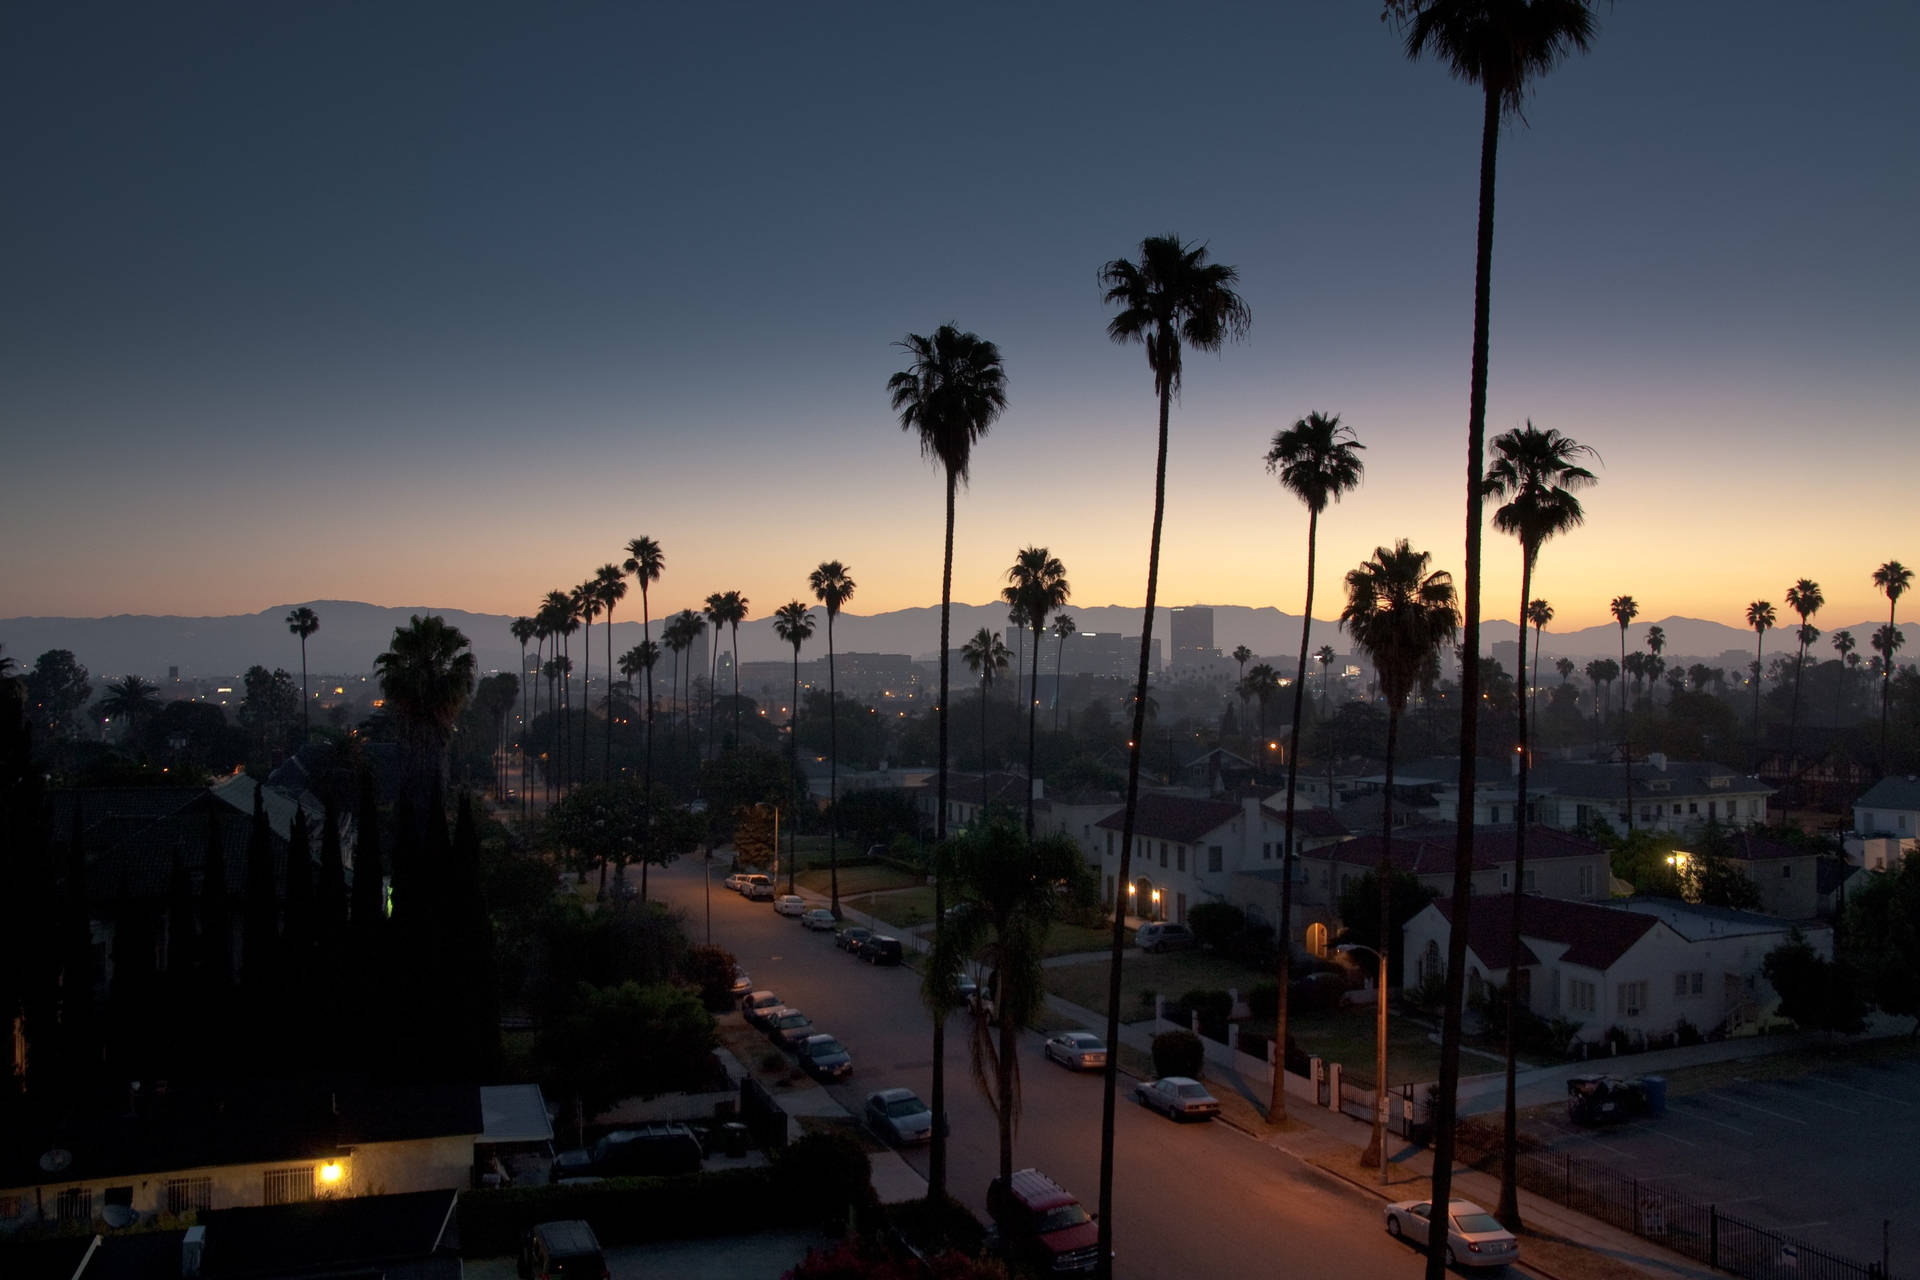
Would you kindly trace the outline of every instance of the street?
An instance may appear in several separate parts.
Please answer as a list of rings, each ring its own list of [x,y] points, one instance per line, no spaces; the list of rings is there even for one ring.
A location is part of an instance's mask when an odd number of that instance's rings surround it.
[[[1138,1280],[1198,1274],[1381,1278],[1418,1275],[1420,1257],[1385,1234],[1380,1201],[1222,1123],[1178,1125],[1131,1102],[1129,1078],[1121,1075],[1116,1137],[1115,1234],[1116,1274]],[[868,1093],[902,1085],[931,1100],[931,1028],[918,996],[919,974],[910,968],[871,968],[835,947],[830,932],[808,932],[795,920],[727,890],[716,879],[712,887],[713,942],[732,951],[758,987],[773,990],[845,1044],[854,1059],[853,1080],[830,1089],[851,1114],[859,1115]],[[1027,1033],[1020,1056],[1022,1116],[1015,1138],[1015,1167],[1039,1167],[1093,1208],[1097,1207],[1101,1076],[1074,1074],[1042,1058],[1039,1036]],[[946,1066],[950,1190],[984,1219],[986,1183],[997,1173],[997,1125],[970,1077],[966,1016],[955,1015],[949,1025]],[[689,858],[651,876],[650,892],[685,912],[689,937],[700,941],[706,931],[700,860]],[[929,1153],[924,1147],[905,1152],[907,1162],[924,1177]]]

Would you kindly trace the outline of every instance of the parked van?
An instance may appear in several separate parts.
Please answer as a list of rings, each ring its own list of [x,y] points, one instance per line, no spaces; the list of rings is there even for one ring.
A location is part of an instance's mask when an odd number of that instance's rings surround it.
[[[988,1186],[987,1205],[1003,1250],[1016,1257],[1023,1257],[1052,1273],[1092,1272],[1098,1267],[1098,1231],[1093,1216],[1066,1190],[1042,1172],[1031,1168],[1014,1172],[1009,1183],[996,1178]]]
[[[1134,936],[1135,945],[1148,952],[1194,948],[1198,941],[1186,924],[1170,922],[1158,922],[1140,925]]]
[[[579,1177],[666,1176],[700,1171],[703,1152],[698,1138],[687,1125],[678,1123],[653,1123],[616,1131],[600,1139],[590,1150],[565,1151],[555,1158],[553,1181]]]
[[[873,965],[897,966],[903,963],[902,944],[898,938],[885,935],[874,935],[861,944],[858,954],[860,958]]]

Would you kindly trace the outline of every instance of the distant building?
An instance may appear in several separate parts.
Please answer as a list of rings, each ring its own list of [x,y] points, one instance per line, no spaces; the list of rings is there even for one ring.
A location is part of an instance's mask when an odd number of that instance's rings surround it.
[[[1082,631],[1068,637],[1057,659],[1065,676],[1084,675],[1129,679],[1137,677],[1140,651],[1140,636],[1124,636],[1119,633]],[[1155,673],[1161,670],[1161,641],[1155,638],[1150,644],[1149,671]]]
[[[1846,839],[1847,853],[1869,870],[1895,870],[1903,856],[1920,851],[1920,778],[1888,776],[1876,783],[1853,802],[1853,829]]]

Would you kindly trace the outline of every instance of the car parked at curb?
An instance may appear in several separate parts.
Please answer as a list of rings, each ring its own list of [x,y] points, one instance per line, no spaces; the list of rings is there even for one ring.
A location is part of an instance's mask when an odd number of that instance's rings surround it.
[[[802,925],[810,931],[832,931],[837,923],[831,911],[826,908],[813,908],[808,910],[800,917]]]
[[[933,1130],[933,1115],[926,1103],[910,1090],[903,1088],[891,1088],[868,1095],[864,1114],[865,1122],[875,1133],[896,1146],[931,1141]]]
[[[1199,1081],[1188,1077],[1172,1076],[1135,1085],[1134,1092],[1136,1101],[1177,1121],[1192,1119],[1210,1119],[1220,1112],[1220,1104]]]
[[[903,963],[903,949],[899,938],[886,935],[874,935],[861,946],[859,953],[860,958],[873,965],[898,966]]]
[[[585,1220],[565,1220],[541,1223],[528,1230],[523,1238],[516,1269],[522,1280],[607,1280],[609,1273],[603,1251],[590,1225]]]
[[[1134,944],[1142,950],[1154,953],[1172,950],[1191,949],[1197,946],[1197,938],[1185,924],[1170,922],[1154,922],[1139,926],[1134,936]]]
[[[740,872],[732,872],[723,879],[723,886],[736,892],[743,892],[750,877],[748,873]]]
[[[796,1049],[802,1068],[821,1081],[846,1079],[852,1075],[851,1055],[836,1038],[829,1034],[814,1033],[800,1042]]]
[[[797,1008],[782,1007],[768,1013],[763,1025],[767,1035],[778,1044],[790,1050],[794,1049],[809,1036],[815,1033],[811,1023],[806,1014]]]
[[[1087,1030],[1077,1030],[1056,1034],[1044,1042],[1043,1051],[1045,1058],[1077,1071],[1104,1068],[1107,1062],[1108,1051],[1105,1042],[1099,1035]]]
[[[835,935],[835,943],[837,947],[857,956],[862,945],[874,935],[874,930],[863,926],[853,925],[839,929]]]
[[[1451,1200],[1445,1258],[1448,1267],[1497,1268],[1516,1262],[1519,1256],[1518,1240],[1489,1213],[1472,1201]],[[1385,1207],[1386,1228],[1390,1236],[1424,1247],[1429,1239],[1433,1204],[1429,1201],[1402,1201]]]
[[[1094,1218],[1072,1194],[1042,1172],[1032,1168],[1016,1171],[1010,1180],[992,1179],[985,1199],[994,1226],[989,1239],[1009,1255],[1031,1261],[1044,1271],[1055,1273],[1095,1271],[1098,1264],[1098,1229]]]
[[[787,916],[798,917],[802,916],[808,910],[804,899],[796,894],[784,894],[777,897],[774,901],[774,908],[777,913]]]
[[[747,996],[753,991],[751,975],[743,969],[735,966],[729,992],[737,999]]]
[[[750,901],[773,901],[777,894],[770,877],[761,874],[749,875],[747,882],[742,891],[743,895]]]
[[[776,1009],[783,1008],[784,1003],[777,994],[770,990],[762,989],[751,992],[743,1002],[742,1007],[743,1015],[749,1024],[758,1027],[764,1027],[765,1016]]]

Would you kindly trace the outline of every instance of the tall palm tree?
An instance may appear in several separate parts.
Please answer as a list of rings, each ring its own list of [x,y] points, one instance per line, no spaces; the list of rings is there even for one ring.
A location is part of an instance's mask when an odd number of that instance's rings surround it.
[[[1658,679],[1659,674],[1665,667],[1664,660],[1661,656],[1666,646],[1666,636],[1663,628],[1657,625],[1649,626],[1645,641],[1650,654],[1647,666],[1647,676],[1650,684]],[[1649,708],[1651,713],[1653,697],[1650,691]]]
[[[668,625],[666,636],[668,648],[675,654],[675,676],[678,687],[672,692],[686,725],[688,756],[693,754],[693,718],[691,706],[691,668],[686,666],[682,656],[689,652],[693,643],[705,629],[706,621],[700,613],[687,609],[675,615]]]
[[[705,753],[709,759],[718,754],[714,749],[714,720],[717,707],[717,670],[720,653],[720,632],[728,620],[730,609],[727,592],[717,592],[708,594],[703,603],[703,618],[712,627],[714,638],[711,660],[709,695],[708,737]]]
[[[1889,603],[1889,620],[1885,631],[1876,633],[1877,638],[1884,637],[1886,645],[1875,644],[1875,649],[1883,654],[1879,772],[1886,773],[1886,745],[1890,683],[1893,667],[1893,654],[1904,638],[1895,623],[1897,601],[1911,586],[1914,572],[1897,560],[1889,560],[1873,571],[1872,584],[1887,596]]]
[[[554,634],[550,615],[543,600],[533,615],[535,647],[533,678],[532,717],[537,720],[540,708],[540,695],[542,682],[547,679],[547,663],[549,659],[546,648],[548,641]],[[552,771],[549,767],[542,770],[543,791],[550,802],[551,798]],[[549,697],[548,714],[552,718],[553,710]],[[550,684],[548,688],[549,696],[552,690]]]
[[[431,765],[435,781],[443,767],[447,743],[475,685],[476,660],[464,635],[441,617],[413,615],[408,626],[395,630],[389,649],[376,657],[375,665],[387,707],[392,713],[411,758],[409,773],[417,785],[422,765]]]
[[[776,608],[773,613],[773,627],[779,639],[791,645],[793,650],[792,689],[789,717],[789,777],[797,777],[798,665],[801,646],[813,635],[816,625],[809,612],[809,606],[796,599]],[[795,871],[794,844],[796,823],[789,822],[789,877],[788,892],[793,892]]]
[[[1247,715],[1246,696],[1246,666],[1254,655],[1253,651],[1244,643],[1235,648],[1231,655],[1238,665],[1238,673],[1234,689],[1240,704],[1239,709],[1244,733],[1244,724]]]
[[[1880,750],[1881,772],[1885,771],[1885,741],[1886,733],[1888,680],[1895,667],[1895,654],[1904,643],[1904,634],[1896,624],[1888,623],[1878,626],[1869,642],[1877,657],[1879,672],[1883,680],[1881,746]]]
[[[1800,617],[1801,623],[1797,636],[1799,647],[1795,670],[1795,681],[1790,714],[1788,745],[1789,768],[1793,760],[1801,686],[1803,681],[1808,646],[1818,638],[1818,631],[1811,627],[1810,619],[1824,605],[1824,596],[1817,582],[1807,578],[1801,578],[1788,588],[1785,595],[1786,606]]]
[[[725,593],[726,621],[730,629],[732,654],[733,685],[734,739],[736,749],[740,744],[740,717],[741,709],[739,693],[740,659],[738,644],[738,626],[749,617],[749,599],[738,590],[731,590]]]
[[[597,571],[595,576],[588,579],[575,589],[574,596],[575,609],[584,624],[581,713],[581,751],[579,759],[579,776],[582,783],[588,780],[588,746],[587,737],[590,727],[591,698],[590,679],[591,629],[593,622],[604,610],[604,599]]]
[[[633,576],[640,590],[643,612],[643,643],[651,642],[650,627],[649,589],[663,574],[666,562],[663,550],[658,542],[650,537],[640,536],[627,543],[628,556],[623,565],[625,572]],[[648,796],[652,793],[651,765],[655,711],[652,678],[653,663],[648,663],[645,673],[645,737],[643,786]],[[653,651],[657,662],[658,648]]]
[[[951,587],[956,493],[968,476],[972,446],[985,436],[1007,406],[1005,370],[995,344],[946,324],[928,335],[910,334],[897,345],[910,356],[909,366],[891,376],[887,385],[892,410],[899,415],[900,428],[917,436],[923,455],[941,466],[945,474],[945,532],[941,596],[935,840],[945,839],[947,815],[948,725]],[[929,1155],[929,1201],[941,1205],[946,1195],[946,1135],[936,1123]],[[934,1017],[931,1108],[936,1116],[944,1115],[944,1019]],[[944,918],[944,891],[940,875],[934,876],[936,940]]]
[[[991,689],[999,674],[1007,669],[1013,655],[1000,638],[991,628],[983,627],[962,648],[962,659],[968,667],[980,680],[982,743],[981,771],[983,780],[989,768],[988,759],[987,715]]]
[[[289,631],[300,639],[302,654],[302,741],[305,742],[310,733],[307,654],[307,639],[319,629],[319,617],[309,606],[300,606],[291,611],[286,618]]]
[[[598,589],[598,599],[606,614],[606,666],[609,694],[604,739],[603,764],[603,780],[611,780],[611,751],[613,719],[611,697],[614,667],[613,654],[613,617],[616,605],[627,593],[628,589],[622,569],[613,563],[606,563],[598,569],[594,580]]]
[[[525,820],[528,806],[525,740],[529,723],[528,714],[528,690],[531,683],[527,677],[526,649],[528,640],[536,638],[539,626],[533,618],[525,616],[515,618],[509,625],[510,633],[519,644],[520,658],[518,673],[520,680],[522,700],[522,710],[520,734],[522,767],[520,784],[522,816]]]
[[[1746,623],[1756,631],[1756,657],[1753,667],[1753,712],[1752,727],[1754,739],[1754,759],[1756,772],[1759,765],[1761,749],[1759,721],[1760,695],[1762,678],[1764,633],[1776,624],[1776,614],[1773,604],[1765,601],[1753,601],[1746,610]]]
[[[1322,666],[1322,719],[1328,718],[1330,705],[1329,684],[1330,666],[1337,656],[1331,645],[1323,644],[1315,655],[1315,660]],[[1328,802],[1331,806],[1331,795]]]
[[[837,877],[837,686],[835,671],[834,623],[843,605],[855,592],[856,586],[847,566],[836,559],[820,564],[809,576],[809,585],[816,597],[826,608],[829,655],[830,783],[829,809],[830,909],[837,919],[841,915]]]
[[[1269,740],[1268,714],[1272,698],[1278,692],[1280,676],[1278,670],[1270,664],[1263,662],[1252,667],[1243,679],[1239,691],[1243,700],[1251,697],[1259,707],[1259,739],[1256,760],[1268,749]]]
[[[1475,659],[1462,667],[1461,795],[1472,795],[1477,736],[1483,445],[1489,357],[1490,291],[1498,138],[1503,119],[1518,115],[1530,86],[1572,52],[1586,50],[1596,25],[1590,0],[1386,0],[1404,18],[1405,52],[1411,60],[1429,52],[1446,63],[1453,76],[1482,89],[1483,101],[1466,482],[1467,492],[1463,642]],[[1454,1113],[1466,949],[1464,913],[1449,933],[1448,988],[1443,1033],[1434,1197],[1444,1205],[1450,1196]],[[1465,902],[1471,890],[1472,813],[1464,804],[1458,817],[1455,898]],[[1427,1280],[1441,1279],[1444,1253],[1437,1242],[1428,1250]]]
[[[1294,841],[1299,750],[1312,619],[1319,516],[1330,504],[1358,486],[1364,473],[1364,462],[1358,455],[1365,447],[1337,415],[1314,411],[1274,435],[1265,459],[1266,467],[1308,510],[1306,588],[1293,699],[1284,824],[1277,974],[1278,993],[1276,1043],[1284,1047],[1288,1030],[1291,957],[1291,905],[1293,882],[1289,873]],[[1268,1108],[1268,1124],[1282,1124],[1287,1117],[1283,1070],[1274,1072]]]
[[[1072,616],[1062,613],[1055,618],[1052,629],[1058,640],[1056,663],[1056,675],[1054,731],[1058,732],[1061,707],[1064,701],[1063,690],[1064,646],[1068,638],[1077,633],[1077,624]]]
[[[1119,344],[1140,343],[1145,349],[1159,409],[1155,484],[1142,638],[1136,689],[1110,958],[1107,1043],[1118,1043],[1122,959],[1126,940],[1125,914],[1117,897],[1130,875],[1131,844],[1137,815],[1139,778],[1165,498],[1165,483],[1171,399],[1181,389],[1183,348],[1215,352],[1227,341],[1242,338],[1251,325],[1251,310],[1233,288],[1239,277],[1234,267],[1207,261],[1207,248],[1170,235],[1145,238],[1139,247],[1139,260],[1111,259],[1098,273],[1107,305],[1119,308],[1106,326],[1109,338]],[[1118,1056],[1109,1054],[1102,1112],[1098,1256],[1104,1269],[1110,1265],[1114,1125]]]
[[[550,771],[556,774],[558,787],[563,791],[568,780],[568,729],[570,722],[570,664],[566,656],[566,640],[579,626],[572,599],[567,592],[556,590],[548,592],[542,606],[542,614],[547,620],[554,647],[549,664],[552,668],[549,689],[549,716],[554,722],[554,761]]]
[[[1622,681],[1622,721],[1621,728],[1625,777],[1628,833],[1633,833],[1635,823],[1632,781],[1632,755],[1627,682]],[[1622,671],[1632,671],[1628,666],[1625,642],[1627,628],[1640,611],[1637,603],[1631,595],[1622,595],[1614,598],[1608,607],[1619,625],[1621,652],[1620,667]]]
[[[1857,643],[1850,631],[1844,629],[1833,634],[1830,641],[1837,654],[1841,667],[1840,675],[1837,679],[1833,722],[1836,728],[1840,726],[1844,718],[1844,703],[1850,700],[1851,668]]]
[[[1025,670],[1024,645],[1029,622],[1025,607],[1021,602],[1014,600],[1010,604],[1008,615],[1008,624],[1016,639],[1014,670],[1017,675]],[[1003,590],[1003,600],[1008,599],[1008,593]]]
[[[1529,419],[1524,428],[1503,433],[1493,441],[1493,459],[1484,482],[1488,496],[1507,499],[1492,517],[1495,529],[1517,537],[1522,551],[1521,597],[1518,615],[1519,672],[1526,672],[1526,630],[1531,614],[1533,577],[1544,542],[1581,524],[1585,514],[1575,491],[1594,485],[1597,477],[1580,462],[1595,452],[1554,429],[1538,430]],[[1518,1027],[1515,1001],[1507,1001],[1505,1127],[1500,1198],[1497,1215],[1513,1231],[1520,1226],[1517,1198],[1517,1111],[1515,1097],[1515,1059]],[[1528,817],[1529,699],[1520,699],[1518,712],[1515,856],[1512,890],[1512,938],[1519,938],[1523,897],[1523,874]]]
[[[1429,570],[1430,554],[1416,551],[1403,538],[1392,548],[1378,547],[1371,558],[1345,576],[1347,603],[1339,622],[1374,665],[1388,709],[1381,862],[1376,876],[1379,883],[1379,968],[1377,990],[1376,1102],[1374,1130],[1362,1166],[1385,1168],[1387,955],[1389,950],[1393,779],[1400,720],[1422,666],[1455,636],[1459,623],[1456,595],[1449,573]],[[1456,913],[1466,911],[1466,899],[1459,899]]]
[[[1547,600],[1533,599],[1528,602],[1524,625],[1531,624],[1535,631],[1531,705],[1530,713],[1537,724],[1539,683],[1539,666],[1542,648],[1542,635],[1545,626],[1553,620],[1555,610]]]
[[[1033,784],[1036,762],[1037,683],[1041,644],[1049,616],[1064,606],[1071,594],[1063,563],[1046,548],[1029,546],[1019,552],[1007,575],[1009,584],[1002,592],[1002,598],[1019,610],[1034,634],[1035,652],[1032,662],[1028,703],[1028,773],[1026,831],[1029,840],[1033,839],[1035,804]]]

